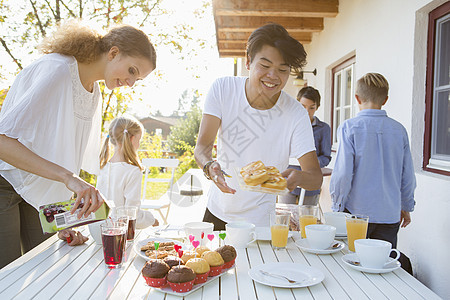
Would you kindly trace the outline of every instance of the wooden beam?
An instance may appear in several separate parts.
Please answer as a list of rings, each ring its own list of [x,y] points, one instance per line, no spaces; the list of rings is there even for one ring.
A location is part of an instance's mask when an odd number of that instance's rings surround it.
[[[268,23],[277,23],[283,26],[289,32],[319,32],[323,30],[323,18],[306,18],[284,17],[250,17],[246,16],[242,17],[230,16],[215,16],[216,27],[219,32],[251,32],[260,27]]]
[[[220,41],[232,43],[246,43],[251,33],[251,31],[247,32],[218,32],[217,40],[220,42]],[[303,43],[303,42],[307,43],[311,42],[312,38],[312,33],[308,32],[290,32],[288,31],[291,36],[297,40]]]
[[[232,52],[222,51],[220,52],[219,53],[219,57],[222,58],[230,57],[232,58],[245,57],[245,52]]]
[[[213,0],[213,11],[215,16],[259,16],[282,17],[335,17],[338,13],[339,0],[285,0],[281,1],[267,0]]]

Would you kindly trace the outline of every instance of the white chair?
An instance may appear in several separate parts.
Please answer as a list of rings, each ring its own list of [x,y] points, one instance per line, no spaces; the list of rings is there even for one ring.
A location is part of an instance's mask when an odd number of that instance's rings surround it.
[[[175,170],[179,163],[179,159],[158,159],[146,158],[141,161],[145,168],[145,175],[142,195],[141,204],[141,209],[153,209],[158,211],[162,218],[164,224],[167,224],[167,220],[170,208],[173,192],[173,187]],[[157,200],[146,199],[145,197],[148,185],[151,182],[163,182],[170,183],[166,194]],[[171,178],[150,178],[151,170],[152,167],[161,168],[171,168]],[[166,213],[164,215],[161,209],[166,209]]]

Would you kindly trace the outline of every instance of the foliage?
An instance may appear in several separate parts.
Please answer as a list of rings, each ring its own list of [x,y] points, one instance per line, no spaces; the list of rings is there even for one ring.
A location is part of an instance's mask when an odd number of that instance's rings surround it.
[[[0,110],[1,110],[3,103],[9,90],[10,89],[1,89],[0,92]]]

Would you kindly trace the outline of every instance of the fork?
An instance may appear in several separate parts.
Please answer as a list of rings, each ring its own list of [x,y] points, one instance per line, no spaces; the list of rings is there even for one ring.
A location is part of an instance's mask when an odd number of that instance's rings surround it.
[[[259,270],[260,273],[267,276],[276,277],[281,278],[286,280],[290,283],[296,283],[303,282],[304,280],[304,279],[300,281],[290,279],[282,275],[277,274],[273,274],[265,271],[263,270]]]

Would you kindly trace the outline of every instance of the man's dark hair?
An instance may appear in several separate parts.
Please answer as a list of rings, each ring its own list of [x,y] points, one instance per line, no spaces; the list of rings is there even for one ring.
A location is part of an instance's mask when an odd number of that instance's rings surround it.
[[[290,67],[292,73],[299,73],[306,63],[306,53],[302,44],[292,37],[289,34],[283,26],[275,23],[270,23],[260,27],[254,31],[252,33],[248,39],[246,50],[247,57],[251,62],[264,45],[269,45],[279,50],[285,61]]]
[[[298,92],[297,97],[297,99],[299,102],[302,97],[306,98],[315,102],[317,109],[320,105],[320,100],[321,98],[318,90],[310,86],[306,86],[308,87],[304,87]]]

